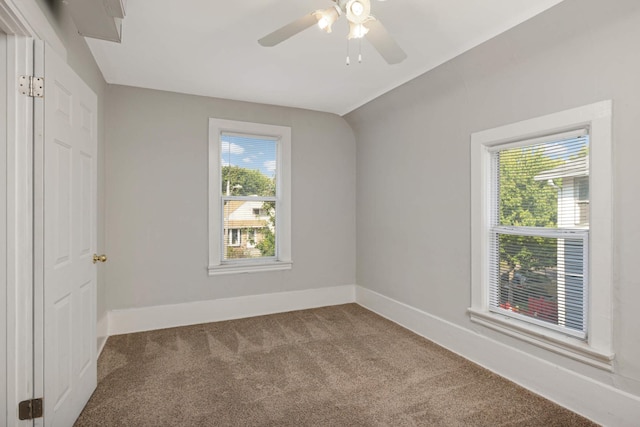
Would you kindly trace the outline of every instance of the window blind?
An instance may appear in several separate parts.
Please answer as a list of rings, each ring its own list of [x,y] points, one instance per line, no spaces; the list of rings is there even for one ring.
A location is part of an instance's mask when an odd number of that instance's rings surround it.
[[[276,254],[277,242],[277,168],[277,148],[278,141],[269,137],[222,133],[220,137],[221,187],[220,196],[223,221],[221,239],[223,261],[237,261],[274,258]]]
[[[584,129],[503,146],[492,152],[492,180],[489,249],[490,274],[489,299],[489,310],[559,331],[575,337],[586,338],[587,324],[589,199],[589,137]]]

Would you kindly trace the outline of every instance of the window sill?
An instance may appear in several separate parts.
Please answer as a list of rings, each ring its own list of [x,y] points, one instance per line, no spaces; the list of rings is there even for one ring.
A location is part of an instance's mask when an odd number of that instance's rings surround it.
[[[274,261],[267,263],[240,263],[230,264],[210,265],[208,268],[208,275],[210,276],[232,274],[252,273],[287,270],[291,270],[293,262],[289,261]]]
[[[591,347],[587,343],[541,327],[522,322],[512,318],[472,308],[468,308],[471,321],[475,323],[561,355],[606,371],[613,372],[613,362],[615,355],[610,352],[605,352]]]

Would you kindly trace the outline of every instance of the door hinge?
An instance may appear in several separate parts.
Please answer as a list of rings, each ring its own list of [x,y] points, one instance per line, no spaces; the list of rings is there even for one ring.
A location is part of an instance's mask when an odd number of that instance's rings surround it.
[[[42,397],[37,399],[32,399],[23,401],[19,403],[19,420],[29,420],[43,417],[43,401]]]
[[[44,94],[44,77],[24,76],[19,76],[19,93],[26,96],[42,98]]]

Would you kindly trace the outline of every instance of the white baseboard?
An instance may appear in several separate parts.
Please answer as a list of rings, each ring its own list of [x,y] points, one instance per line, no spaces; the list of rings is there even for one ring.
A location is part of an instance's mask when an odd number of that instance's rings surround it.
[[[640,419],[640,397],[631,394],[546,361],[447,321],[367,289],[356,286],[356,302],[362,306],[502,376],[556,403],[605,426],[637,426]]]
[[[106,343],[108,336],[108,313],[104,313],[98,321],[96,326],[97,346],[97,357],[99,357]]]
[[[355,302],[355,285],[342,286],[296,291],[247,296],[169,305],[110,311],[108,315],[108,329],[109,335],[115,335],[189,325],[242,318],[349,303]]]
[[[640,416],[640,396],[636,396],[539,358],[375,292],[355,285],[229,298],[170,305],[111,311],[98,322],[98,336],[105,338],[99,346],[99,355],[108,335],[114,335],[242,318],[356,302],[362,306],[540,395],[590,419],[605,426],[636,426]]]

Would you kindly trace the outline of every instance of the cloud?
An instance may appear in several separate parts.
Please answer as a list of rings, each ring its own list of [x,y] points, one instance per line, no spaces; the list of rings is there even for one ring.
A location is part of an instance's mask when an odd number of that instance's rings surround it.
[[[221,144],[221,148],[223,153],[229,153],[238,155],[244,153],[244,150],[245,151],[243,147],[234,143],[230,143],[227,141],[222,141]]]
[[[230,165],[229,162],[228,162],[223,159],[221,160],[221,164],[224,168],[225,167]]]
[[[252,162],[252,158],[250,157],[245,157],[247,158],[243,158],[242,161],[246,163],[248,163]]]
[[[264,161],[264,167],[270,172],[275,172],[276,170],[276,161],[274,160]]]

